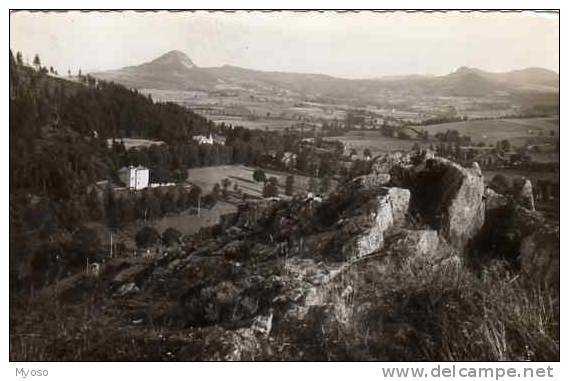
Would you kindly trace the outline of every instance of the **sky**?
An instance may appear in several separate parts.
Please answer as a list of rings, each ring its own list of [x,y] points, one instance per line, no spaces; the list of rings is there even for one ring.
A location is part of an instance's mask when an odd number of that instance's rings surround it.
[[[37,52],[45,66],[52,66],[62,73],[75,72],[80,68],[85,72],[114,69],[149,61],[171,50],[184,51],[198,67],[232,65],[261,70],[318,73],[350,78],[370,78],[393,75],[416,74],[443,75],[465,66],[496,72],[533,67],[542,67],[559,72],[559,14],[527,12],[506,13],[494,12],[414,12],[347,12],[201,12],[53,12],[45,13],[15,12],[10,15],[10,45],[13,52],[20,51],[31,61]]]

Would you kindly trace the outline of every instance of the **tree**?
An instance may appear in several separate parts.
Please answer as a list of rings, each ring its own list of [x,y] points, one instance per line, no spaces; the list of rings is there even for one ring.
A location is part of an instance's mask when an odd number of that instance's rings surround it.
[[[285,188],[285,194],[289,196],[292,196],[294,191],[294,183],[295,179],[293,175],[289,175],[286,177]]]
[[[213,187],[210,195],[214,204],[218,201],[220,195],[221,189],[220,185],[219,183],[215,183]]]
[[[160,235],[157,230],[149,226],[145,226],[137,232],[135,236],[135,240],[137,247],[141,248],[145,248],[159,243],[161,239]]]
[[[40,58],[38,54],[35,54],[33,61],[33,66],[37,69],[35,70],[39,70],[41,66],[41,63]]]
[[[16,54],[16,61],[19,66],[22,66],[23,64],[23,57],[21,52],[19,50]]]
[[[257,182],[265,182],[266,180],[266,175],[264,171],[260,169],[256,169],[253,174],[253,180]]]
[[[317,188],[317,182],[316,178],[312,177],[311,176],[308,182],[308,191],[311,192],[316,192]]]
[[[506,139],[503,140],[499,142],[499,147],[500,151],[505,152],[509,152],[511,149],[511,143]]]
[[[330,187],[330,178],[327,176],[325,176],[320,179],[319,189],[320,193],[327,193]]]
[[[189,192],[189,198],[190,202],[193,206],[197,206],[199,198],[200,198],[202,193],[202,189],[198,186],[196,185],[192,185]]]
[[[275,177],[270,177],[265,183],[263,189],[263,197],[278,197],[278,179]]]

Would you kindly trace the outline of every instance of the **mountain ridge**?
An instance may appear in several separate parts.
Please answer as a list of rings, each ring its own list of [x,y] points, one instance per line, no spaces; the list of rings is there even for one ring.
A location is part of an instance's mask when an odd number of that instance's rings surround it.
[[[270,87],[310,94],[343,97],[352,94],[371,96],[387,89],[393,91],[394,87],[400,87],[402,91],[411,91],[424,94],[447,95],[483,95],[501,91],[507,93],[519,91],[559,92],[559,75],[552,70],[534,67],[503,72],[490,72],[475,68],[463,66],[448,74],[437,76],[416,74],[358,79],[341,78],[326,74],[304,73],[280,71],[266,71],[230,65],[224,65],[216,67],[201,67],[195,64],[186,53],[178,50],[172,50],[152,60],[141,64],[113,70],[90,73],[96,78],[115,81],[129,87],[176,90],[215,90],[218,86],[230,84],[243,87],[258,88]]]

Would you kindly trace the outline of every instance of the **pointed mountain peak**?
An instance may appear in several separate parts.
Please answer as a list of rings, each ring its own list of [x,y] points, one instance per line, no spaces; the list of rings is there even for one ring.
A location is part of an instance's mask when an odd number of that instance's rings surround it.
[[[481,71],[479,69],[465,66],[461,66],[453,73],[458,74],[479,74]]]
[[[197,66],[192,61],[184,52],[177,50],[172,50],[155,59],[151,63],[157,64],[174,65],[179,65],[183,66],[187,68],[196,68]]]

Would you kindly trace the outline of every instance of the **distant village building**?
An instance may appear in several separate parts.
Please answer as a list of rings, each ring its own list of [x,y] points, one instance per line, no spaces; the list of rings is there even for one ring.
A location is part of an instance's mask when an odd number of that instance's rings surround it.
[[[297,158],[297,154],[290,152],[284,152],[283,157],[281,160],[284,165],[288,168],[293,167],[296,165]]]
[[[200,144],[207,144],[212,145],[215,143],[222,145],[225,145],[226,138],[222,136],[216,135],[212,135],[210,132],[209,136],[201,135],[197,135],[192,137],[192,139]]]
[[[140,190],[148,187],[149,183],[149,169],[145,167],[141,166],[133,167],[135,166],[130,166],[121,168],[118,172],[119,179],[123,182],[128,189]]]

